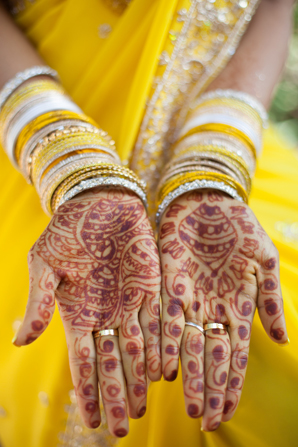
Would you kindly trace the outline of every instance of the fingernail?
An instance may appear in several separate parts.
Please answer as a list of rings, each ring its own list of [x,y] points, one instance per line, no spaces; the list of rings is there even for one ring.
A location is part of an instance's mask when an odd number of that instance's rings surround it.
[[[205,429],[204,431],[202,426],[200,429],[202,432],[205,432]]]
[[[281,347],[285,347],[289,345],[290,343],[290,339],[288,338],[286,342],[282,343],[279,343],[278,346]]]
[[[15,334],[12,340],[12,344],[17,347],[21,347],[15,343],[17,338],[17,334]]]

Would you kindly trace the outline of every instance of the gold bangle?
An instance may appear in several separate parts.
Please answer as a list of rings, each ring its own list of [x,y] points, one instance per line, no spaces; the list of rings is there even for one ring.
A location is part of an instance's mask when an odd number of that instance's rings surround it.
[[[46,84],[34,86],[30,85],[25,89],[20,91],[19,89],[13,94],[11,96],[7,101],[1,111],[0,115],[0,119],[3,123],[9,120],[10,115],[15,113],[16,109],[18,109],[23,103],[24,107],[29,100],[35,97],[38,97],[41,93],[53,91],[64,93],[63,89],[57,83],[50,81],[42,81]]]
[[[199,157],[201,152],[209,152],[212,154],[218,154],[224,157],[226,157],[232,160],[240,166],[249,174],[249,172],[248,168],[246,164],[241,157],[237,156],[237,154],[232,153],[224,149],[220,148],[216,146],[208,146],[192,145],[194,146],[190,146],[172,157],[171,162],[173,162],[178,159],[182,158],[183,155],[187,155],[190,152],[197,152]]]
[[[63,196],[74,186],[78,184],[82,181],[96,176],[105,177],[110,177],[112,172],[108,171],[105,171],[93,169],[83,173],[81,171],[76,175],[72,176],[72,179],[69,178],[61,184],[58,187],[55,191],[52,197],[51,207],[54,213]],[[134,182],[141,188],[144,193],[144,189],[140,183],[135,181],[131,176],[123,175],[123,173],[120,174],[114,171],[112,174],[118,177],[126,179]]]
[[[248,145],[256,160],[257,156],[255,146],[248,136],[236,128],[228,125],[216,123],[209,123],[211,124],[206,124],[195,127],[190,130],[179,139],[177,140],[176,144],[180,142],[187,137],[193,134],[201,132],[210,131],[220,132],[229,135],[236,137],[242,142]]]
[[[235,110],[241,112],[248,117],[259,124],[262,129],[262,120],[260,116],[256,110],[247,104],[241,101],[231,98],[216,98],[210,99],[205,101],[201,103],[196,107],[192,109],[187,119],[187,120],[194,116],[197,111],[203,110],[209,108],[216,108],[221,107],[230,108],[231,110]]]
[[[213,148],[212,151],[209,147],[206,151],[205,147],[200,146],[198,147],[193,147],[196,149],[200,148],[200,151],[196,150],[188,155],[188,151],[185,151],[184,156],[179,153],[180,157],[177,156],[171,160],[171,161],[165,168],[165,173],[184,164],[182,163],[189,164],[190,168],[196,162],[200,163],[204,163],[204,161],[211,160],[218,163],[225,165],[230,169],[233,167],[237,175],[238,172],[245,178],[247,185],[251,185],[251,177],[248,168],[241,158],[233,155],[225,151],[217,150],[217,148]],[[250,191],[250,186],[248,186],[248,194]],[[199,159],[198,161],[196,157]]]
[[[26,126],[22,130],[17,140],[15,151],[15,157],[18,163],[21,157],[22,150],[28,142],[38,131],[47,126],[53,123],[57,122],[57,126],[63,126],[63,121],[68,120],[77,120],[92,125],[97,128],[96,124],[93,120],[82,114],[78,114],[74,112],[64,111],[54,111],[41,115],[33,120]]]
[[[55,157],[61,155],[70,150],[76,150],[76,146],[82,146],[86,146],[81,148],[88,148],[88,146],[97,145],[103,150],[106,146],[108,148],[107,142],[101,137],[99,133],[88,132],[86,128],[86,132],[70,133],[64,134],[57,132],[48,143],[46,142],[37,147],[32,156],[32,160],[31,177],[34,184],[35,184],[38,177],[47,164],[53,162]]]
[[[248,196],[246,192],[242,186],[236,181],[232,178],[223,174],[208,172],[197,171],[189,174],[188,173],[180,175],[179,174],[171,179],[162,186],[159,191],[158,196],[158,204],[162,203],[164,199],[168,194],[181,185],[185,183],[193,181],[197,179],[216,180],[223,182],[227,185],[232,187],[237,190],[238,193],[247,204],[248,200]]]

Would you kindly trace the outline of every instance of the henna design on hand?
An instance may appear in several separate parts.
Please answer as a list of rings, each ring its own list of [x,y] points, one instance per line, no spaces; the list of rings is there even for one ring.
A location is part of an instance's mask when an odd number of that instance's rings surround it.
[[[236,410],[244,383],[253,317],[257,304],[263,325],[271,338],[280,341],[285,341],[286,333],[278,274],[277,254],[270,240],[248,206],[238,203],[223,193],[211,191],[194,191],[178,198],[168,210],[179,210],[179,213],[166,212],[162,217],[159,244],[162,264],[163,334],[163,369],[166,380],[176,378],[176,372],[171,375],[171,369],[176,370],[178,366],[178,351],[181,345],[182,371],[183,375],[186,410],[191,417],[198,417],[204,410],[203,423],[204,430],[215,430],[222,420],[229,420]],[[195,386],[190,386],[191,380],[204,382],[201,376],[203,369],[202,359],[203,353],[194,353],[189,349],[191,337],[198,336],[198,330],[184,326],[184,319],[202,326],[206,322],[217,322],[229,326],[229,334],[219,330],[207,331],[205,349],[205,404],[202,395],[198,398]],[[176,330],[169,330],[173,324]]]
[[[125,375],[130,371],[135,381],[134,395],[138,397],[138,402],[129,400],[129,406],[141,416],[145,412],[144,405],[146,398],[145,371],[154,380],[159,380],[161,367],[159,346],[160,332],[159,312],[160,270],[158,252],[151,227],[142,203],[136,195],[121,188],[96,188],[63,204],[57,211],[47,228],[30,251],[29,260],[31,287],[28,308],[17,342],[23,344],[34,341],[47,326],[53,313],[56,298],[66,333],[73,379],[80,409],[85,422],[90,427],[98,426],[100,422],[97,385],[96,358],[100,359],[98,375],[103,388],[102,393],[110,429],[117,436],[124,436],[128,429],[125,405],[124,380],[119,377],[120,352],[114,341],[100,342],[95,350],[92,332],[108,328],[120,328],[120,339],[126,340],[124,350],[128,355],[123,357]],[[142,328],[138,324],[139,314]],[[146,362],[144,349],[146,344]],[[120,402],[117,393],[122,396]]]

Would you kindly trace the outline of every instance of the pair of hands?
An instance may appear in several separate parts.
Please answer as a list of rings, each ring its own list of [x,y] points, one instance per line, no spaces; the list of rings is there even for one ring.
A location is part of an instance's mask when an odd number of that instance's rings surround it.
[[[136,195],[120,188],[97,188],[82,194],[59,207],[47,228],[29,252],[30,292],[25,317],[14,344],[19,346],[29,344],[39,337],[49,324],[57,302],[66,333],[71,373],[82,418],[89,428],[100,426],[99,385],[110,432],[119,438],[128,434],[128,416],[138,418],[146,414],[146,374],[152,382],[160,380],[162,374],[170,382],[177,377],[179,355],[181,360],[186,411],[193,419],[203,416],[202,428],[207,431],[215,430],[221,422],[230,420],[238,405],[245,376],[253,316],[257,305],[263,326],[271,339],[278,343],[286,343],[287,337],[279,279],[278,252],[248,206],[215,191],[198,191],[188,193],[174,201],[164,214],[160,225],[158,248],[142,202]],[[194,327],[185,326],[185,320],[201,325],[206,323],[217,322],[228,326],[228,331],[210,330],[204,335]],[[104,336],[94,340],[92,333],[100,329],[119,329],[119,336]],[[160,295],[162,299],[162,321],[160,321]]]

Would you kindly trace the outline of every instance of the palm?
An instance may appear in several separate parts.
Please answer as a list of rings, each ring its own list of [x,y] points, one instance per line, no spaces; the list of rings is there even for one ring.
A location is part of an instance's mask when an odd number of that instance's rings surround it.
[[[278,281],[277,253],[272,243],[248,207],[227,197],[223,194],[194,192],[186,195],[176,200],[164,215],[161,223],[159,244],[162,264],[163,310],[163,369],[166,379],[173,380],[177,374],[177,359],[181,342],[182,346],[181,354],[186,408],[190,416],[198,417],[204,414],[203,425],[206,430],[215,429],[222,419],[227,420],[231,418],[237,406],[243,385],[247,362],[252,320],[257,303],[262,321],[269,335],[277,341],[284,340],[285,332],[281,296]],[[221,323],[228,326],[228,332],[220,330],[209,330],[204,337],[197,329],[186,326],[184,331],[184,321],[190,321],[200,325],[213,322]]]
[[[48,304],[43,301],[39,305],[39,323],[36,331],[26,332],[27,340],[32,342],[47,325],[53,310],[55,293],[67,337],[72,375],[81,410],[86,423],[90,426],[97,426],[99,422],[97,380],[99,379],[103,398],[111,431],[121,437],[127,432],[124,381],[120,362],[122,355],[124,372],[128,388],[127,392],[131,417],[139,417],[144,413],[146,405],[146,390],[144,342],[147,348],[146,355],[148,375],[154,380],[160,377],[159,330],[159,303],[160,269],[157,249],[153,234],[142,203],[135,195],[114,190],[85,195],[61,206],[48,227],[32,249],[30,269],[33,287],[36,281],[38,265],[44,265],[44,271],[39,280],[39,292],[51,289],[52,298]],[[100,330],[119,328],[119,346],[116,338],[112,336],[97,340],[95,353],[92,332]]]

